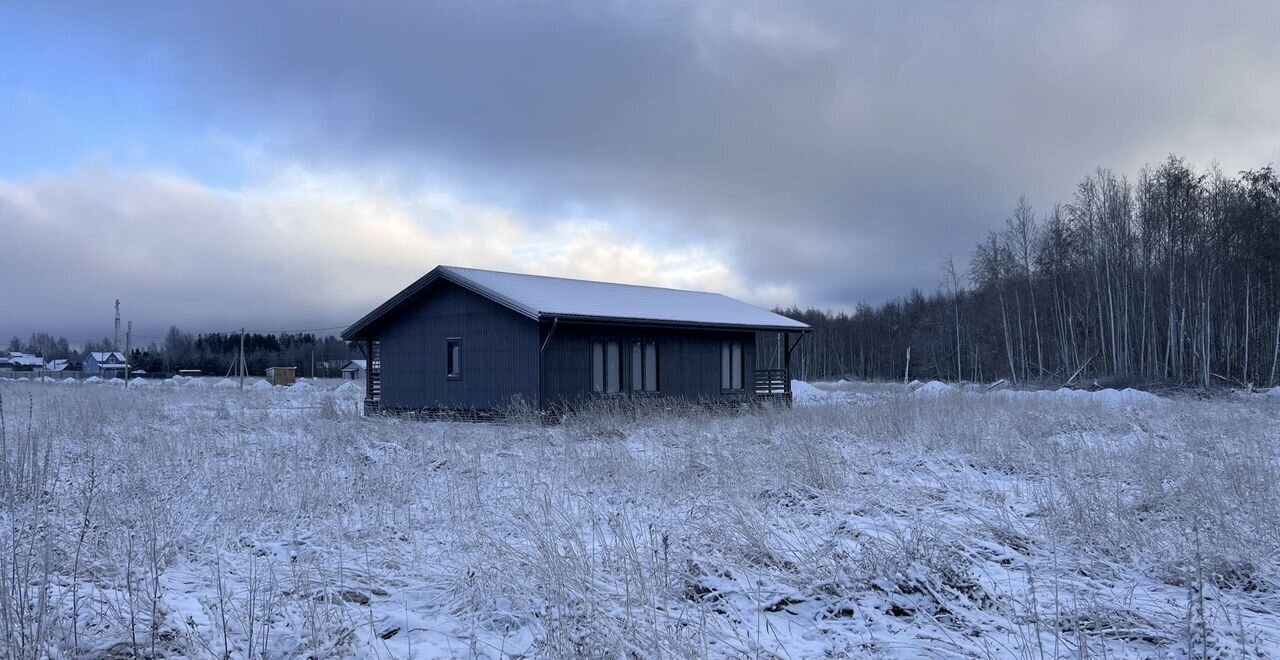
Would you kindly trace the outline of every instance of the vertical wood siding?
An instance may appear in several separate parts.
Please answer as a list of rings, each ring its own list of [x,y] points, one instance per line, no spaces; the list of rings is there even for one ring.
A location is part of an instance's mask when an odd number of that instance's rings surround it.
[[[592,342],[598,339],[616,339],[620,341],[654,339],[658,345],[659,396],[676,397],[692,400],[739,398],[743,393],[726,393],[721,390],[721,343],[728,340],[741,341],[743,345],[743,378],[746,391],[750,391],[755,365],[755,334],[751,332],[712,331],[609,326],[570,325],[562,324],[555,328],[542,354],[542,387],[544,407],[578,404],[593,397],[591,351]],[[623,384],[630,383],[630,359],[623,359]],[[542,323],[541,333],[544,341],[551,328],[551,324]],[[629,358],[631,352],[623,343],[623,358]]]
[[[537,403],[539,334],[537,323],[487,299],[446,281],[439,281],[374,331],[382,343],[382,398],[384,408],[411,408],[492,409],[508,405],[518,397],[532,406]],[[461,337],[461,379],[447,378],[446,338]]]

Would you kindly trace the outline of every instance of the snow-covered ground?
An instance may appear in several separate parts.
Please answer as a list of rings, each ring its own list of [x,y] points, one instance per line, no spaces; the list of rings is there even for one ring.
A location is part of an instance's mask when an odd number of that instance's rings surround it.
[[[323,657],[1009,657],[1272,657],[1280,652],[1280,396],[1165,399],[1147,395],[993,392],[938,385],[797,384],[795,409],[740,414],[580,415],[559,426],[426,423],[359,417],[360,390],[334,381],[241,390],[210,380],[140,386],[0,381],[5,465],[0,480],[0,624],[6,656]]]

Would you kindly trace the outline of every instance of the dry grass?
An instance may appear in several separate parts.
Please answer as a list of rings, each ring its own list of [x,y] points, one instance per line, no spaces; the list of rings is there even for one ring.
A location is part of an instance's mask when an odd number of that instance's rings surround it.
[[[145,391],[0,383],[4,414],[3,635],[11,657],[129,655],[206,656],[553,657],[820,657],[824,656],[1063,657],[1094,653],[1180,656],[1270,654],[1280,640],[1276,614],[1280,541],[1279,412],[1273,402],[1191,401],[1137,408],[962,396],[919,399],[890,392],[859,400],[742,415],[615,410],[571,417],[561,426],[424,423],[359,418],[349,402],[320,393],[298,398],[275,392]]]

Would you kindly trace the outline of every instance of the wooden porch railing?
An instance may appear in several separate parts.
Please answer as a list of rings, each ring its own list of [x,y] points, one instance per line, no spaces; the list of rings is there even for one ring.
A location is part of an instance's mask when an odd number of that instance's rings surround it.
[[[784,369],[755,370],[754,394],[759,395],[767,395],[790,394],[791,390],[788,371]]]
[[[381,341],[372,339],[368,344],[368,348],[366,376],[367,380],[366,387],[366,398],[365,402],[366,414],[379,412],[381,401]]]

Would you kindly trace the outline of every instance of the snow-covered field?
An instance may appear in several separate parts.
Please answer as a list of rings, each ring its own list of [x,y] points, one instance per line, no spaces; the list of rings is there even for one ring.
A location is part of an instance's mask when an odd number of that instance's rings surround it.
[[[796,384],[796,409],[734,415],[605,413],[569,418],[562,426],[422,423],[358,417],[359,389],[334,393],[335,382],[242,391],[211,381],[139,387],[2,381],[4,469],[0,479],[0,624],[6,657],[481,657],[1203,657],[1274,657],[1280,646],[1280,395],[1167,400],[1138,393],[1088,394],[959,391],[938,385]]]

